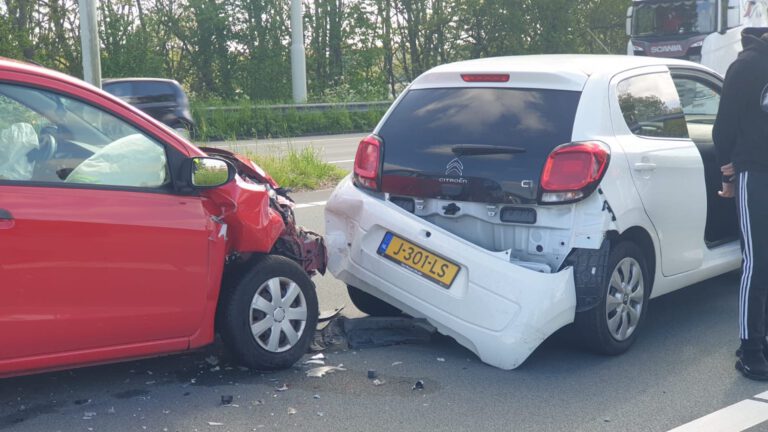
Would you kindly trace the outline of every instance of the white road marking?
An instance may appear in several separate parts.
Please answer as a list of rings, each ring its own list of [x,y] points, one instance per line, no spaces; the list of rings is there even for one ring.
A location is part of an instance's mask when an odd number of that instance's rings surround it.
[[[768,392],[760,394],[754,397],[764,399],[760,401],[750,399],[744,400],[715,412],[673,429],[667,432],[736,432],[743,431],[762,423],[768,420],[768,400],[764,400],[768,396]]]
[[[345,163],[354,162],[354,159],[350,159],[348,160],[344,160],[330,161],[327,163],[334,164]]]
[[[304,203],[300,204],[296,204],[294,208],[296,209],[311,208],[311,207],[324,206],[326,205],[327,201],[318,201],[316,202]]]

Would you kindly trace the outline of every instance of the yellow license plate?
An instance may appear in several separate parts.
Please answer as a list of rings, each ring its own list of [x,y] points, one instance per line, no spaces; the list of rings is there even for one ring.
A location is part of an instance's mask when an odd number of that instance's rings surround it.
[[[378,254],[386,258],[399,264],[409,270],[421,276],[446,288],[450,287],[459,271],[460,267],[436,254],[426,250],[407,241],[389,232],[385,235],[378,249]]]

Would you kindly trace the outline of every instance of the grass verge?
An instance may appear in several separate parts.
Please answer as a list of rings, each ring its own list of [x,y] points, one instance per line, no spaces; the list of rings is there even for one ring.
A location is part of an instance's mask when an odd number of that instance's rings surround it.
[[[297,190],[308,190],[319,189],[333,186],[348,173],[335,165],[323,161],[318,150],[312,147],[305,147],[300,150],[291,149],[279,154],[260,154],[248,153],[248,157],[255,162],[271,175],[280,186]]]

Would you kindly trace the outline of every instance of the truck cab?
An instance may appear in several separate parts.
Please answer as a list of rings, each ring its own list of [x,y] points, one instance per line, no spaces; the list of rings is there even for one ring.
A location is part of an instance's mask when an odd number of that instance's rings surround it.
[[[628,10],[626,25],[627,35],[631,37],[628,46],[628,55],[683,59],[701,63],[723,75],[741,50],[741,31],[745,25],[749,25],[748,18],[744,16],[745,7],[740,0],[634,0]],[[756,14],[764,15],[767,11],[760,11]]]

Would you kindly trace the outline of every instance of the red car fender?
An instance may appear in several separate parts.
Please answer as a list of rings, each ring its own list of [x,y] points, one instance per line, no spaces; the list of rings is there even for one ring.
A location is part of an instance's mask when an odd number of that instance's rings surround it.
[[[244,181],[237,175],[234,181],[221,187],[204,192],[205,196],[209,198],[219,206],[220,210],[219,214],[211,215],[218,220],[226,224],[225,232],[221,233],[227,240],[227,248],[229,253],[235,252],[246,253],[250,252],[269,253],[285,228],[284,223],[280,215],[270,207],[269,191],[265,186]]]

